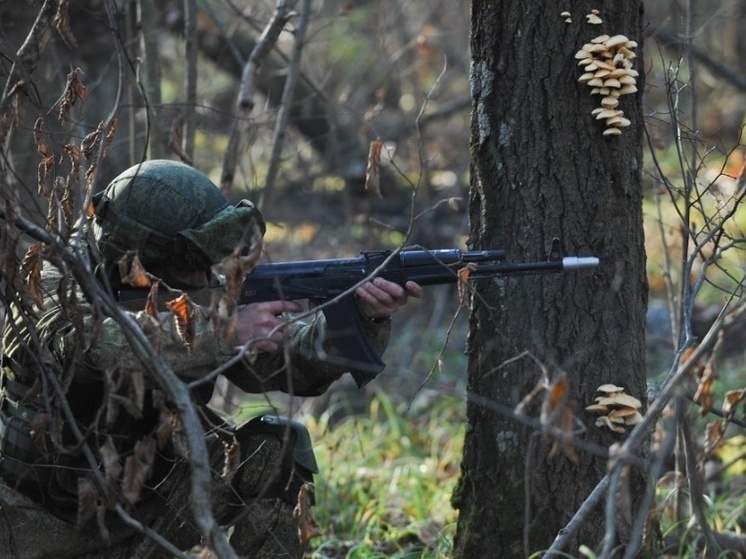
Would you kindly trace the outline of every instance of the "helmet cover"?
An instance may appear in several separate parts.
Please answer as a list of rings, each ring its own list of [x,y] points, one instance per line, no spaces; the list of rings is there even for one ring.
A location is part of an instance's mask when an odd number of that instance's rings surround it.
[[[185,270],[206,270],[230,254],[240,245],[249,245],[257,227],[263,235],[265,226],[258,209],[247,199],[232,207],[220,190],[207,176],[186,164],[169,160],[152,160],[133,166],[114,179],[94,200],[95,210],[94,234],[104,267],[109,270],[128,251],[136,251],[146,268],[169,266]]]

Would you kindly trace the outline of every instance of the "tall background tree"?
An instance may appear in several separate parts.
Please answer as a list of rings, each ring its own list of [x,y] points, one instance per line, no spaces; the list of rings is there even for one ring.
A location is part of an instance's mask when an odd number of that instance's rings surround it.
[[[559,5],[549,8],[541,1],[472,1],[471,68],[472,111],[471,126],[472,181],[470,195],[470,246],[481,249],[505,247],[513,260],[546,258],[554,236],[569,254],[597,255],[602,265],[592,272],[485,282],[473,297],[468,349],[469,367],[467,423],[461,479],[453,500],[460,513],[455,548],[457,557],[525,557],[538,550],[546,549],[607,472],[607,448],[625,437],[605,427],[594,427],[595,415],[584,410],[598,396],[597,387],[610,382],[643,401],[646,390],[644,325],[647,292],[642,217],[642,117],[640,93],[620,96],[618,107],[631,124],[616,135],[603,135],[607,125],[590,114],[603,98],[578,80],[583,71],[575,55],[583,45],[602,35],[623,35],[641,44],[641,2],[572,3],[567,15]],[[576,552],[580,543],[597,548],[604,538],[604,522],[584,523],[568,552]],[[643,470],[631,469],[625,493],[634,512],[643,482]],[[631,530],[620,513],[616,528],[623,545]],[[600,24],[587,17],[596,8]],[[642,71],[636,85],[642,91]]]

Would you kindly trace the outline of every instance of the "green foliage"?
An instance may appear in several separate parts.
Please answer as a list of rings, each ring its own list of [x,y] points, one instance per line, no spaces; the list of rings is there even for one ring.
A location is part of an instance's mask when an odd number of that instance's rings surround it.
[[[316,483],[317,505],[313,512],[323,535],[315,540],[311,557],[322,558],[340,557],[357,558],[390,557],[448,557],[457,515],[448,502],[458,475],[464,423],[463,403],[455,397],[443,397],[421,412],[413,413],[406,406],[385,395],[380,395],[373,399],[365,416],[348,418],[334,425],[327,414],[308,426],[317,445],[315,449],[322,469]]]

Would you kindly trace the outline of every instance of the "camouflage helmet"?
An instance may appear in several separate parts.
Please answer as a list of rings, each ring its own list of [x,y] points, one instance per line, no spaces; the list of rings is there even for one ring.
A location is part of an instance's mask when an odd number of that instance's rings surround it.
[[[152,160],[134,166],[120,174],[94,200],[95,211],[94,234],[104,268],[111,269],[126,251],[136,251],[146,268],[161,267],[174,267],[185,270],[206,270],[227,256],[242,243],[248,245],[257,226],[263,235],[265,226],[260,213],[250,201],[244,200],[232,207],[223,194],[207,176],[186,164],[169,160]]]

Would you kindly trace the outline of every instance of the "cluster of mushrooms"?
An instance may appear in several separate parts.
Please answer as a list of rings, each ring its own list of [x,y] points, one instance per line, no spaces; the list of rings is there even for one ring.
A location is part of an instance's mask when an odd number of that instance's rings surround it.
[[[603,34],[596,37],[586,44],[576,53],[575,58],[579,60],[578,65],[583,67],[583,73],[577,81],[587,84],[591,89],[591,95],[601,95],[600,107],[593,110],[591,114],[598,120],[605,120],[606,128],[603,133],[606,136],[621,134],[621,129],[631,124],[629,119],[625,118],[622,110],[618,108],[620,96],[637,92],[636,77],[640,75],[633,67],[633,60],[636,56],[633,50],[638,44],[623,35],[610,36]]]
[[[599,15],[600,13],[598,9],[593,9],[590,13],[586,15],[586,19],[588,23],[593,24],[601,24],[602,20]],[[565,23],[572,23],[571,15],[569,11],[564,11],[560,14],[564,19]]]
[[[598,428],[604,426],[617,433],[625,433],[627,427],[640,423],[643,419],[640,410],[642,404],[638,399],[626,393],[624,388],[611,384],[602,384],[596,391],[602,394],[595,398],[595,403],[586,407],[586,410],[600,414],[595,423]]]

